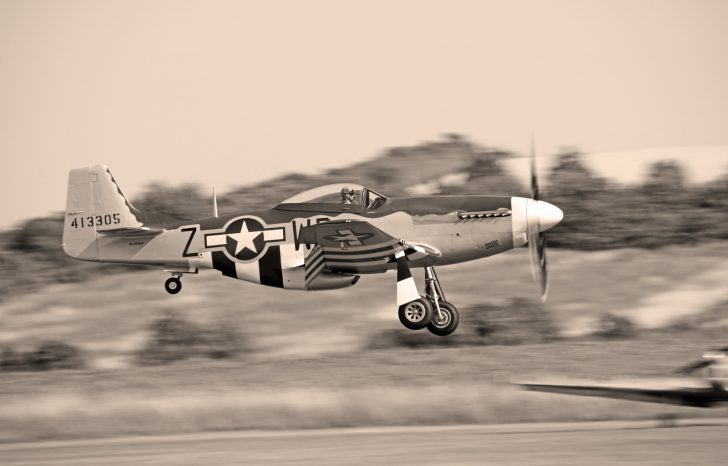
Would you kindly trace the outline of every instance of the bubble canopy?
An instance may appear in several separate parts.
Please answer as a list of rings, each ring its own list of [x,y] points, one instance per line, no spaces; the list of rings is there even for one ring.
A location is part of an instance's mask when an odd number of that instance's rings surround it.
[[[336,183],[310,189],[295,195],[278,204],[275,208],[285,210],[318,210],[325,211],[338,210],[361,210],[365,208],[370,211],[379,208],[386,202],[387,198],[364,186],[354,183]],[[349,188],[353,194],[346,199],[342,192],[345,188]]]

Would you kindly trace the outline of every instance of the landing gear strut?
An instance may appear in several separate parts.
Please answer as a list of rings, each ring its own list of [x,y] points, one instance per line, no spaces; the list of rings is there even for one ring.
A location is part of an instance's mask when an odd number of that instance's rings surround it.
[[[176,294],[180,292],[182,288],[182,284],[180,279],[182,274],[173,274],[173,276],[167,279],[164,284],[165,289],[168,293],[172,294]]]
[[[451,304],[445,301],[444,293],[440,284],[434,268],[430,266],[425,268],[425,295],[420,295],[409,268],[404,251],[399,251],[394,255],[397,262],[397,303],[399,307],[399,317],[402,324],[409,329],[418,330],[427,327],[430,332],[439,336],[445,336],[451,334],[457,328],[459,321],[457,309]]]
[[[425,297],[432,305],[433,309],[432,318],[427,327],[430,332],[439,336],[445,336],[454,332],[459,323],[459,315],[455,306],[445,300],[445,296],[436,273],[433,267],[425,267]]]

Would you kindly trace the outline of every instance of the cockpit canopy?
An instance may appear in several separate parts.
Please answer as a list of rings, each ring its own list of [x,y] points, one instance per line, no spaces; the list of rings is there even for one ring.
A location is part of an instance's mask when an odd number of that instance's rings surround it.
[[[300,210],[329,212],[375,210],[386,203],[387,198],[364,186],[354,183],[337,183],[313,188],[290,197],[274,208],[282,210]]]

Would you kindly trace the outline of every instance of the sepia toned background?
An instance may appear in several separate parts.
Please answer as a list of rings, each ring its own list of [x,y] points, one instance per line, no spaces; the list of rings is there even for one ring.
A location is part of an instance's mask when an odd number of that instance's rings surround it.
[[[605,381],[674,377],[673,369],[724,343],[728,322],[728,61],[727,2],[715,1],[326,2],[0,1],[0,429],[0,456],[16,442],[210,432],[400,426],[522,425],[526,433],[552,422],[580,422],[567,439],[523,434],[531,446],[512,458],[521,437],[496,441],[449,433],[429,457],[432,464],[479,462],[464,448],[473,445],[516,445],[494,457],[534,464],[528,453],[543,450],[564,465],[583,456],[558,454],[599,442],[593,461],[614,464],[616,451],[630,452],[633,462],[720,463],[725,409],[707,410],[522,392],[512,382],[550,378]],[[106,163],[137,208],[193,218],[212,214],[211,187],[216,186],[221,215],[267,208],[295,193],[322,184],[352,180],[391,196],[426,194],[502,194],[528,196],[528,147],[535,134],[544,199],[564,210],[564,222],[549,232],[551,290],[548,303],[539,303],[526,249],[439,270],[445,290],[461,311],[460,328],[447,339],[404,329],[396,319],[394,275],[366,276],[352,289],[307,293],[278,290],[223,278],[215,271],[185,277],[185,291],[172,297],[164,291],[162,270],[73,261],[60,248],[68,169],[96,163]],[[357,459],[389,464],[412,458],[400,431],[401,445],[358,452]],[[666,416],[699,421],[708,427],[665,434],[649,428]],[[648,427],[631,437],[609,423],[602,434],[591,434],[600,422],[643,422]],[[172,451],[154,450],[160,461],[183,463],[182,444]],[[318,458],[323,462],[338,458],[325,430]],[[235,444],[221,456],[236,458],[241,449]],[[290,440],[279,452],[299,451]],[[702,456],[687,455],[696,444]]]
[[[483,143],[523,152],[534,132],[540,152],[547,154],[562,146],[575,146],[588,153],[725,145],[728,116],[728,44],[724,24],[728,9],[723,1],[454,1],[344,2],[315,0],[304,2],[256,1],[0,1],[0,130],[2,226],[63,208],[66,172],[71,168],[100,162],[109,165],[131,195],[151,181],[194,182],[225,189],[289,172],[305,172],[340,167],[371,157],[386,147],[417,144],[449,131],[466,134]],[[605,156],[603,164],[620,166],[624,158]]]

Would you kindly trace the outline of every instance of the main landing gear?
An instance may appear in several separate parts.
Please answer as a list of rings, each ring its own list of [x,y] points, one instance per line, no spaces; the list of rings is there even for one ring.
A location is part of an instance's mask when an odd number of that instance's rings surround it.
[[[413,330],[418,330],[426,327],[432,333],[439,336],[445,336],[454,332],[459,323],[459,315],[455,306],[445,300],[445,296],[435,271],[433,267],[425,267],[425,294],[419,298],[399,306],[399,317],[402,324],[407,328]]]
[[[182,284],[180,279],[183,274],[173,274],[173,276],[167,279],[164,284],[165,289],[168,293],[172,294],[176,294],[180,292],[182,288]]]
[[[399,318],[402,324],[407,328],[413,330],[418,330],[427,327],[432,320],[433,312],[433,307],[430,301],[424,297],[399,306]]]

